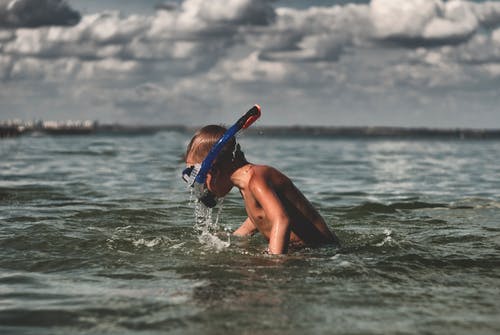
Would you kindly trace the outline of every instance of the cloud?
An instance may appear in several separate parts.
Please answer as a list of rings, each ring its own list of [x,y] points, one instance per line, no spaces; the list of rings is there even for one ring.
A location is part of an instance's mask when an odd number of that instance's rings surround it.
[[[272,22],[275,16],[275,12],[270,0],[215,0],[211,1],[199,0],[187,0],[182,3],[182,14],[180,20],[192,21],[194,26],[196,21],[200,21],[208,24],[213,23],[222,23],[244,25],[266,25]]]
[[[227,58],[233,48],[239,46],[248,50],[246,56],[240,57],[261,70],[246,74],[246,78],[255,78],[259,74],[267,81],[270,71],[261,69],[274,67],[280,68],[280,63],[301,62],[338,62],[343,55],[359,48],[372,48],[389,41],[406,46],[439,46],[463,44],[479,33],[479,27],[493,27],[500,22],[500,4],[489,3],[477,4],[462,1],[418,0],[408,0],[403,3],[392,0],[374,0],[368,5],[353,5],[299,9],[283,8],[273,9],[272,1],[258,0],[216,0],[209,2],[201,0],[186,0],[178,6],[168,6],[169,10],[159,10],[150,16],[132,15],[123,18],[117,11],[85,15],[78,24],[71,27],[44,27],[37,29],[18,29],[14,34],[0,33],[0,49],[3,54],[12,57],[14,62],[27,58],[54,59],[64,59],[70,63],[78,60],[83,63],[82,68],[93,68],[101,70],[102,66],[88,66],[90,62],[127,63],[123,66],[113,66],[108,68],[137,73],[137,66],[128,66],[133,62],[139,63],[142,70],[179,76],[205,72]],[[58,4],[63,7],[64,2],[44,0],[44,4]],[[93,77],[90,73],[84,77]]]
[[[71,8],[64,0],[0,0],[0,28],[18,28],[22,27],[33,28],[44,26],[50,26],[54,25],[69,26],[77,24],[81,17],[79,13]]]
[[[466,1],[452,0],[445,2],[438,0],[372,0],[370,4],[323,7],[313,7],[305,9],[278,8],[275,23],[264,29],[258,29],[249,39],[250,44],[260,49],[262,60],[287,61],[305,61],[309,62],[326,61],[337,62],[349,49],[371,47],[403,47],[407,48],[453,46],[465,43],[478,34],[488,34],[492,27],[500,26],[500,3],[475,3]]]
[[[9,30],[1,30],[0,28],[0,43],[4,43],[9,41],[15,38],[15,34],[13,31]]]
[[[155,5],[155,9],[158,10],[163,10],[170,11],[177,10],[179,5],[175,2],[171,1],[167,1],[165,2],[159,3]]]
[[[173,8],[170,10],[159,10],[152,18],[149,36],[153,37],[168,38],[206,38],[226,38],[234,35],[241,26],[250,26],[269,25],[274,19],[275,15],[275,11],[271,4],[272,0],[214,0],[210,1],[198,0],[186,0],[177,8]]]
[[[259,30],[252,41],[254,45],[263,50],[262,58],[267,60],[298,61],[337,61],[348,47],[365,44],[369,36],[371,24],[366,5],[351,5],[344,6],[322,7],[314,7],[303,10],[287,8],[278,8],[276,22],[265,31]]]
[[[47,25],[35,29],[24,26],[0,30],[0,87],[31,87],[43,86],[50,93],[50,88],[87,109],[94,108],[104,113],[108,109],[128,119],[138,119],[142,113],[168,118],[184,116],[215,122],[220,118],[219,111],[234,105],[250,105],[256,102],[269,103],[284,114],[296,104],[324,114],[310,119],[327,123],[334,107],[337,117],[343,108],[358,111],[389,108],[397,113],[397,101],[400,97],[405,110],[422,101],[433,101],[431,97],[463,87],[476,88],[486,82],[493,83],[500,78],[500,3],[432,0],[373,0],[368,4],[350,4],[342,6],[298,8],[273,7],[274,1],[258,0],[186,0],[180,4],[163,3],[150,15],[122,15],[118,12],[103,12],[83,16],[77,24],[70,26]],[[63,8],[66,2],[43,0],[41,8]],[[0,0],[0,17],[4,18],[10,3]],[[284,117],[277,112],[271,119],[277,123]],[[0,90],[0,100],[6,101],[7,90]],[[344,119],[348,120],[350,113],[345,111]]]
[[[287,67],[285,64],[262,60],[259,57],[258,52],[254,52],[242,60],[234,61],[229,60],[222,63],[220,69],[216,69],[211,78],[213,79],[224,80],[224,78],[229,78],[236,82],[253,82],[263,80],[267,82],[282,82],[289,72]]]
[[[214,65],[237,41],[240,27],[268,24],[274,17],[274,10],[268,1],[232,0],[228,2],[220,0],[211,1],[209,6],[205,1],[188,0],[176,9],[158,11],[152,16],[131,15],[123,18],[118,12],[106,12],[84,16],[77,25],[70,27],[59,27],[53,26],[36,29],[17,29],[15,36],[2,34],[0,40],[6,41],[0,47],[3,54],[13,57],[14,61],[21,62],[26,58],[51,59],[70,59],[64,62],[72,62],[76,59],[82,62],[81,68],[101,70],[103,66],[88,66],[91,62],[116,64],[119,60],[128,64],[121,67],[113,65],[110,69],[123,69],[123,71],[135,72],[136,66],[127,66],[132,62],[141,62],[144,70],[151,70],[155,72],[160,69],[166,74],[187,75],[197,71],[202,71]],[[90,74],[82,77],[92,77]],[[100,77],[100,72],[95,75]]]
[[[500,4],[493,2],[485,2],[483,3],[470,3],[471,8],[481,25],[487,28],[493,29],[500,25]]]
[[[370,4],[370,12],[375,31],[375,37],[379,39],[410,47],[452,45],[464,43],[477,33],[481,27],[488,28],[500,24],[500,3],[489,3],[479,4],[458,0],[452,0],[445,2],[438,0],[407,0],[403,2],[396,0],[373,0]]]

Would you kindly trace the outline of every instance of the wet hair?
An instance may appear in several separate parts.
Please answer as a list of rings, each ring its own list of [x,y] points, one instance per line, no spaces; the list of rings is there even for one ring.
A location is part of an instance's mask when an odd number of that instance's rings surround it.
[[[227,129],[225,127],[216,125],[207,125],[196,132],[188,145],[185,156],[185,161],[193,163],[201,163],[205,158],[215,143],[223,136]],[[236,142],[234,138],[231,138],[221,151],[215,161],[219,163],[229,162],[232,160]]]

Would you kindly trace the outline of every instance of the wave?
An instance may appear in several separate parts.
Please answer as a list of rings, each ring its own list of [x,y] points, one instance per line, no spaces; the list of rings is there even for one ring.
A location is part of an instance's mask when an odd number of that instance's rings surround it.
[[[412,202],[400,202],[394,203],[389,205],[389,207],[393,208],[396,210],[408,210],[421,209],[425,209],[430,208],[428,209],[439,208],[446,208],[450,207],[446,204],[442,203],[431,203],[418,201],[414,201]]]
[[[119,152],[118,150],[112,149],[81,149],[77,150],[63,150],[51,151],[50,154],[67,157],[68,156],[96,156],[113,157],[118,156]]]
[[[366,202],[359,205],[353,206],[346,209],[340,209],[340,211],[344,211],[347,217],[353,218],[376,214],[383,214],[390,215],[395,214],[402,210],[434,209],[437,208],[449,208],[449,205],[442,203],[432,203],[417,201],[410,202],[398,202],[394,203],[386,204],[375,202]]]
[[[0,201],[5,200],[9,200],[18,202],[27,201],[27,202],[39,199],[48,200],[70,200],[71,198],[65,195],[63,189],[58,187],[46,185],[34,184],[24,184],[24,181],[23,184],[17,186],[5,187],[0,187]]]
[[[376,214],[395,214],[402,211],[407,211],[427,209],[437,209],[460,210],[491,209],[500,208],[500,202],[492,199],[479,199],[469,200],[465,199],[448,203],[438,202],[413,201],[405,202],[395,202],[386,204],[377,202],[365,202],[358,205],[347,207],[329,207],[333,210],[345,213],[349,217],[359,217]]]
[[[387,263],[395,264],[393,263],[405,264],[405,266],[423,266],[427,268],[448,268],[450,267],[463,269],[468,268],[483,268],[481,269],[497,268],[500,264],[500,258],[496,255],[486,255],[483,257],[471,257],[451,255],[438,257],[438,255],[434,256],[427,253],[423,254],[413,253],[409,253],[405,254],[387,257],[380,265],[382,266]]]

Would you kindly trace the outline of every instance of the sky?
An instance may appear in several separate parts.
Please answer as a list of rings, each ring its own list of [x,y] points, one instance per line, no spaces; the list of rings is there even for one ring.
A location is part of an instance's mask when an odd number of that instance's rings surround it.
[[[301,0],[176,0],[0,0],[0,119],[96,120],[102,123],[203,125],[209,123],[230,124],[257,102],[262,108],[261,125],[387,126],[447,128],[500,128],[500,1],[428,0]]]

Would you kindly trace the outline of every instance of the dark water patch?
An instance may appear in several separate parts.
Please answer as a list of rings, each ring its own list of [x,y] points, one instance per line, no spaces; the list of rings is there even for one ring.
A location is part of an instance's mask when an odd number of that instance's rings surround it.
[[[397,210],[405,210],[424,209],[442,208],[446,208],[450,207],[446,204],[440,203],[431,203],[425,202],[415,201],[413,202],[399,202],[390,204],[389,207],[393,208]]]
[[[53,218],[54,217],[45,215],[38,213],[39,214],[34,214],[34,213],[29,216],[22,215],[18,215],[10,213],[9,215],[10,216],[3,219],[3,222],[7,224],[14,224],[15,228],[12,229],[16,230],[24,227],[19,224],[35,224],[53,219]]]
[[[50,309],[40,310],[18,309],[4,309],[0,314],[0,324],[3,326],[8,326],[12,327],[17,326],[22,328],[33,327],[47,327],[51,328],[63,326],[80,327],[89,327],[93,324],[81,320],[81,314],[77,311],[69,311],[66,309]]]
[[[314,206],[317,207],[326,208],[326,206],[322,206],[323,204],[328,203],[335,202],[343,199],[343,197],[334,195],[330,195],[324,194],[326,195],[318,194],[317,197],[318,197],[318,201],[311,201]]]
[[[231,279],[227,282],[217,281],[213,281],[206,285],[195,288],[193,294],[193,299],[199,302],[203,306],[207,307],[220,305],[223,302],[230,303],[235,300],[238,294],[238,290],[234,285],[234,281],[232,286],[231,284]]]
[[[15,291],[3,293],[0,293],[0,299],[14,299],[28,301],[39,301],[43,303],[51,301],[61,301],[68,298],[68,296],[64,294],[60,294],[43,292],[34,292],[28,291],[32,288],[22,288],[18,291]]]
[[[16,270],[25,270],[43,272],[61,271],[72,269],[77,269],[94,261],[99,261],[104,254],[98,255],[107,249],[105,236],[85,234],[85,230],[79,231],[75,231],[50,224],[36,224],[27,226],[23,229],[11,230],[10,234],[2,237],[0,241],[2,247],[6,252],[5,256],[0,260],[0,267]]]
[[[114,279],[127,280],[151,280],[155,278],[155,276],[153,275],[144,274],[140,273],[129,272],[127,273],[99,273],[98,276]]]
[[[83,268],[87,268],[100,261],[98,259],[94,259],[88,255],[72,255],[70,256],[59,256],[57,257],[51,256],[44,259],[39,259],[38,261],[34,262],[26,268],[30,271],[34,271],[42,273],[52,273],[67,272],[76,271]],[[93,257],[97,257],[97,255],[92,255]]]
[[[7,257],[1,260],[0,264],[2,268],[17,271],[30,271],[42,273],[54,273],[62,271],[67,271],[76,270],[86,266],[92,262],[87,258],[67,256],[59,256],[49,253],[45,253],[37,251],[27,251],[24,257],[19,257],[15,259]]]
[[[500,232],[500,227],[482,227],[483,230],[490,232]]]
[[[374,214],[393,214],[398,211],[390,206],[379,203],[367,202],[360,205],[348,208],[348,209],[343,211],[347,214],[344,215],[350,218],[360,218]]]
[[[427,224],[435,227],[438,226],[448,226],[449,224],[449,222],[445,220],[439,219],[434,219],[430,218],[432,219],[426,219],[422,221],[426,223]]]
[[[397,284],[398,285],[408,285],[414,276],[414,274],[420,271],[426,271],[425,266],[410,265],[403,263],[393,262],[379,261],[372,267],[371,267],[369,272],[372,279],[379,278],[379,280],[383,281],[391,285]],[[423,298],[425,294],[423,291],[419,296],[419,300]],[[399,291],[394,295],[399,295],[402,293]],[[386,296],[389,293],[385,293]]]
[[[365,197],[369,195],[368,193],[360,191],[346,191],[342,192],[342,191],[340,192],[326,192],[324,193],[333,194],[341,197],[344,196],[363,197]]]
[[[119,151],[112,149],[105,149],[94,148],[90,149],[86,149],[64,150],[56,150],[49,152],[56,156],[62,156],[67,157],[78,156],[101,157],[115,157],[119,155]]]
[[[460,209],[465,210],[475,208],[468,206],[462,206],[458,207],[444,203],[437,203],[417,201],[411,201],[409,202],[396,202],[387,204],[375,202],[367,202],[351,207],[327,207],[329,210],[341,213],[346,213],[342,216],[352,219],[362,219],[374,215],[374,216],[383,217],[387,215],[390,217],[395,215],[402,211],[422,210],[429,209]],[[434,223],[445,223],[438,220],[440,219],[435,219]]]
[[[19,187],[27,185],[28,186],[38,182],[43,185],[43,184],[47,185],[57,183],[62,184],[67,180],[71,179],[73,175],[71,171],[61,171],[57,166],[46,166],[49,165],[44,163],[42,164],[34,164],[34,166],[28,165],[28,167],[24,166],[19,167],[13,171],[10,171],[3,174],[2,179],[12,185]]]
[[[463,258],[452,255],[453,256],[448,256],[443,258],[443,260],[448,267],[461,268],[461,269],[468,268],[493,269],[498,269],[500,266],[500,257],[497,255],[490,255],[486,257],[481,257],[471,256],[467,258]]]
[[[12,191],[8,189],[2,188],[0,188],[0,203],[11,199],[13,195],[12,196]]]
[[[4,274],[0,275],[0,284],[4,284],[27,285],[33,285],[37,284],[38,285],[39,283],[37,279],[31,275],[24,274],[18,273],[11,273],[7,274]]]
[[[96,208],[76,210],[68,219],[75,223],[87,224],[91,224],[99,227],[118,228],[130,225],[141,225],[162,222],[171,215],[162,208],[123,208],[118,204],[113,202],[109,202],[104,204],[99,204],[99,206],[107,206],[104,208]]]
[[[448,244],[463,244],[473,242],[482,242],[486,241],[486,237],[477,235],[469,234],[464,235],[460,234],[456,234],[454,235],[450,234],[445,236],[433,236],[428,239],[428,242],[434,244],[441,246]]]
[[[426,229],[432,229],[436,230],[437,229],[442,230],[447,229],[453,224],[442,219],[433,218],[429,216],[419,214],[418,216],[410,215],[411,216],[406,215],[404,216],[398,217],[398,222],[407,227],[408,228],[412,228],[411,234],[419,233]]]
[[[406,264],[406,266],[422,266],[429,270],[432,269],[455,269],[460,270],[470,268],[481,268],[485,269],[492,268],[497,268],[500,264],[500,257],[488,257],[484,258],[474,257],[461,257],[453,255],[445,256],[441,255],[421,254],[413,253],[408,253],[401,255],[387,257],[386,260],[392,263]]]
[[[459,205],[453,205],[455,206],[450,206],[451,209],[455,209],[460,210],[460,209],[465,210],[475,209],[474,208],[473,206]]]
[[[188,327],[188,322],[183,319],[179,318],[167,318],[163,320],[145,320],[148,319],[144,317],[143,320],[132,320],[124,321],[120,322],[120,325],[125,328],[131,330],[142,331],[150,331],[155,330],[163,332],[175,330],[179,331],[179,330]]]
[[[47,201],[49,200],[54,201],[65,201],[72,200],[65,193],[63,188],[49,186],[47,185],[34,184],[32,185],[26,185],[14,187],[0,187],[0,200],[4,199],[5,200],[19,202],[28,202],[40,200]]]
[[[43,223],[45,224],[40,224],[30,225],[21,229],[11,230],[7,238],[2,238],[2,245],[7,248],[11,248],[19,250],[33,250],[31,249],[41,250],[45,248],[49,248],[59,237],[63,236],[57,227],[54,227],[50,224]]]
[[[96,200],[100,200],[106,198],[107,194],[101,190],[98,190],[98,187],[89,184],[85,182],[79,180],[75,178],[72,178],[64,184],[64,188],[66,193],[73,197],[81,199],[85,199],[81,201],[96,202]]]

